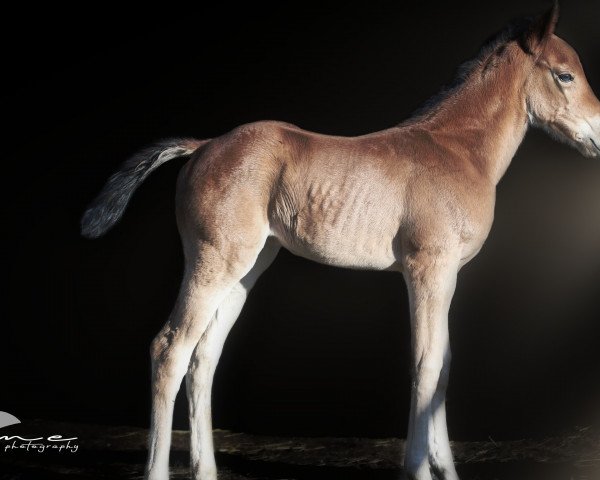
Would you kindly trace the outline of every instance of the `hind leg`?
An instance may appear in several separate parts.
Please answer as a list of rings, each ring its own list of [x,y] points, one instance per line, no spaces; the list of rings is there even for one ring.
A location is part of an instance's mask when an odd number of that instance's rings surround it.
[[[146,479],[151,480],[167,480],[169,473],[169,456],[174,402],[182,380],[188,368],[193,350],[206,330],[218,306],[235,285],[243,278],[253,265],[263,245],[266,234],[248,236],[254,239],[241,246],[223,239],[207,241],[197,240],[186,240],[192,237],[183,234],[186,263],[184,277],[175,307],[167,322],[153,341],[151,347],[152,369],[152,406],[149,442],[149,454],[146,470]]]
[[[230,330],[239,316],[248,294],[258,278],[270,265],[278,253],[280,246],[274,238],[270,238],[261,252],[252,268],[241,281],[234,286],[219,306],[207,329],[196,346],[186,376],[186,382],[189,410],[191,440],[190,444],[191,476],[192,480],[217,480],[217,475],[213,447],[211,404],[211,392],[214,375],[225,341]]]

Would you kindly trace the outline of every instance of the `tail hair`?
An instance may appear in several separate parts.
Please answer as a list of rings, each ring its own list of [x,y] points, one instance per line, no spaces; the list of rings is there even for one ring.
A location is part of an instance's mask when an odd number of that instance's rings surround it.
[[[170,139],[158,143],[141,151],[123,163],[120,169],[110,177],[101,191],[84,213],[81,220],[81,235],[88,238],[97,238],[105,233],[116,224],[121,217],[132,195],[138,187],[147,177],[153,171],[161,165],[168,161],[176,158],[190,155],[199,147],[209,140],[181,139]]]

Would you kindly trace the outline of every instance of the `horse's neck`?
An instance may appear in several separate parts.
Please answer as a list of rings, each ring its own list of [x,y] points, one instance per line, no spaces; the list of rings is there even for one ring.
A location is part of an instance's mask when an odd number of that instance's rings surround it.
[[[426,123],[426,127],[433,136],[463,152],[478,170],[496,185],[504,174],[524,137],[527,129],[527,116],[523,86],[526,74],[522,66],[514,62],[506,62],[494,68],[497,70],[483,75],[479,69],[473,72],[461,87],[444,101]]]

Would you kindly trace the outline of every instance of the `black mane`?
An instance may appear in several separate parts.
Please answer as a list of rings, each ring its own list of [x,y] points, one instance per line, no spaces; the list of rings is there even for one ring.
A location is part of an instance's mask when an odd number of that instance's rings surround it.
[[[431,97],[422,105],[416,109],[407,121],[412,123],[415,120],[419,120],[423,119],[436,110],[436,108],[459,89],[472,74],[476,70],[483,66],[483,70],[486,71],[494,65],[493,60],[499,57],[509,43],[516,40],[522,46],[522,40],[534,21],[535,17],[526,17],[514,20],[501,30],[491,36],[484,42],[475,58],[464,62],[457,68],[457,72],[452,82],[446,85],[436,94]]]

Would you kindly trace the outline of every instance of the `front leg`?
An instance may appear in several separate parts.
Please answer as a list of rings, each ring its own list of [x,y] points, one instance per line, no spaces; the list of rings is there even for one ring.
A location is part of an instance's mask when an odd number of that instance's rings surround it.
[[[451,353],[448,345],[448,349],[444,357],[444,362],[434,397],[432,410],[434,435],[430,437],[430,463],[433,470],[437,477],[446,480],[458,480],[458,476],[455,467],[448,434],[446,418],[446,392],[449,378],[450,362]]]
[[[411,312],[412,354],[412,381],[411,404],[405,463],[405,469],[409,480],[432,480],[432,470],[439,480],[459,480],[454,467],[447,435],[445,413],[445,392],[449,363],[449,352],[448,313],[456,282],[456,277],[459,266],[459,256],[457,252],[442,251],[438,248],[427,249],[423,248],[412,252],[404,258],[404,274],[408,289]]]

